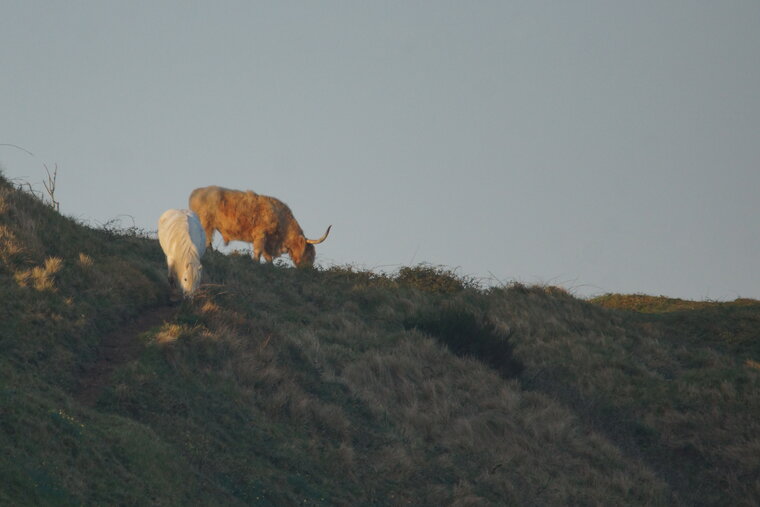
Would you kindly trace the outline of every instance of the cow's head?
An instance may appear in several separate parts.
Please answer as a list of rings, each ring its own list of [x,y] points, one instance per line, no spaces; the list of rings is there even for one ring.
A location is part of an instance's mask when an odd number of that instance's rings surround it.
[[[331,224],[327,229],[325,233],[321,238],[314,240],[300,236],[298,243],[295,247],[290,249],[289,253],[294,263],[297,267],[309,267],[313,266],[315,260],[316,252],[314,245],[321,243],[326,239],[331,229]]]

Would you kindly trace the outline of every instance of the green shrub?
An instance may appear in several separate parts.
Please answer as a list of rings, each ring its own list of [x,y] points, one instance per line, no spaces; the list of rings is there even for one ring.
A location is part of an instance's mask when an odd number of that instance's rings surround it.
[[[421,290],[438,293],[453,293],[468,289],[476,289],[480,287],[474,278],[459,276],[452,270],[439,266],[432,266],[423,264],[413,267],[402,267],[394,279],[399,285],[416,288]]]

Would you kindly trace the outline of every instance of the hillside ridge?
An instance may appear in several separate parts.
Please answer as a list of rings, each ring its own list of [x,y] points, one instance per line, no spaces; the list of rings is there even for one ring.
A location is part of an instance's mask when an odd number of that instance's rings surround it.
[[[62,215],[0,177],[0,447],[0,503],[18,505],[103,504],[312,505],[501,505],[505,504],[752,505],[760,502],[760,368],[760,301],[744,301],[643,314],[605,301],[583,301],[559,288],[514,284],[486,288],[441,266],[417,265],[387,276],[343,266],[302,270],[282,264],[256,265],[248,255],[207,252],[203,259],[205,280],[197,297],[172,307],[163,256],[156,240],[139,231],[92,228]]]

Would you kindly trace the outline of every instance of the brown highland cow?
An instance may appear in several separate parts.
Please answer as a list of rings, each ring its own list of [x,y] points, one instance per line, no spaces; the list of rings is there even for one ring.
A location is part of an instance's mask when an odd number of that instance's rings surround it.
[[[196,188],[190,195],[189,206],[198,215],[205,231],[207,245],[210,246],[214,230],[219,230],[226,245],[233,240],[251,242],[253,247],[253,257],[258,262],[262,254],[268,263],[281,254],[288,253],[296,267],[312,266],[315,258],[315,250],[314,245],[323,242],[328,236],[331,225],[322,237],[316,240],[307,239],[288,206],[278,199],[248,191],[233,190],[215,186]]]

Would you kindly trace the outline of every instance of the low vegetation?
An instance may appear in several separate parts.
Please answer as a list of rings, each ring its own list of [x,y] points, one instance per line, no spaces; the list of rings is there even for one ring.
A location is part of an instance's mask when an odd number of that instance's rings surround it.
[[[271,505],[309,504],[450,505],[752,505],[760,502],[760,354],[757,323],[760,301],[743,300],[729,304],[684,302],[637,296],[607,296],[587,302],[556,288],[512,285],[490,289],[444,268],[422,265],[383,275],[342,267],[300,270],[281,265],[254,265],[248,255],[208,252],[204,258],[205,281],[197,298],[177,305],[170,320],[136,334],[136,353],[114,365],[96,400],[84,403],[79,395],[83,373],[102,356],[103,337],[140,315],[170,304],[163,257],[156,240],[141,232],[92,228],[67,218],[0,178],[0,446],[0,504]]]

